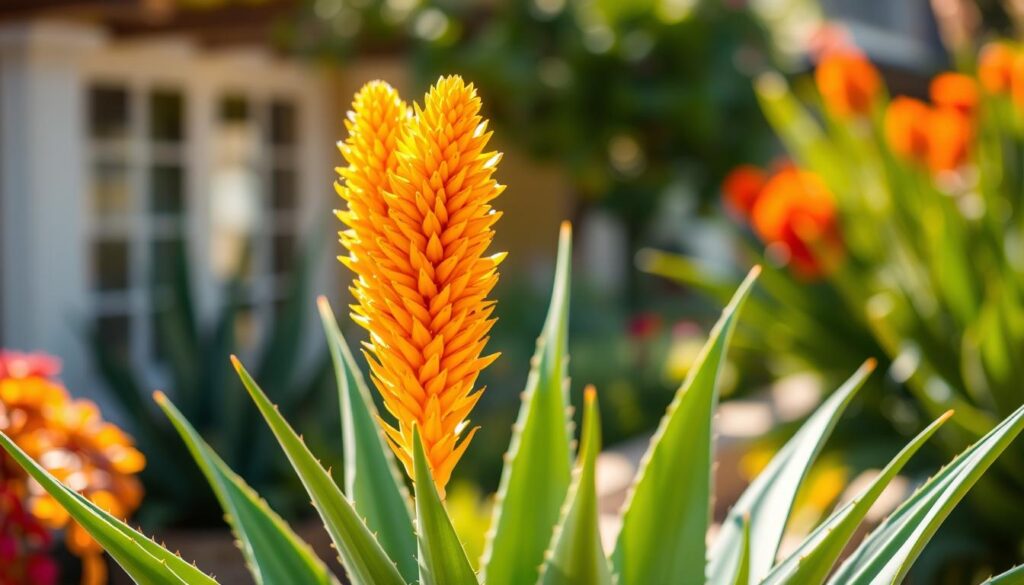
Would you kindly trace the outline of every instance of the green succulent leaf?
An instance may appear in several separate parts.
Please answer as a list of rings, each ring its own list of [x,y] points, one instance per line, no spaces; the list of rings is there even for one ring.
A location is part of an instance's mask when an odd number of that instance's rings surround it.
[[[727,585],[735,581],[742,539],[741,518],[748,517],[750,525],[750,583],[758,582],[766,576],[774,564],[780,541],[799,487],[845,408],[874,368],[876,362],[869,360],[841,387],[827,399],[778,453],[744,492],[730,511],[711,549],[708,567],[708,583],[715,585]]]
[[[336,373],[341,414],[344,454],[344,491],[390,557],[396,561],[399,570],[406,581],[413,582],[417,579],[416,542],[409,503],[411,499],[392,452],[385,442],[376,419],[377,410],[364,379],[349,349],[326,298],[319,297],[318,306]]]
[[[543,585],[611,585],[612,581],[608,561],[602,547],[599,529],[598,506],[595,478],[597,457],[601,448],[601,430],[596,393],[589,389],[585,394],[582,439],[575,474],[575,479],[570,489],[562,520],[555,530],[550,550],[542,569],[539,583]]]
[[[840,567],[828,583],[847,585],[900,582],[931,537],[960,500],[1024,428],[1024,407],[1021,407],[931,478],[883,522],[854,552]]]
[[[785,559],[776,566],[761,585],[773,585],[787,583],[797,583],[809,585],[823,583],[860,523],[888,485],[917,451],[942,425],[953,413],[949,411],[930,425],[901,450],[891,462],[885,467],[865,490],[852,500],[835,511],[802,541],[800,545]]]
[[[297,434],[284,419],[238,360],[231,358],[245,387],[276,437],[311,498],[328,531],[352,582],[361,585],[396,585],[405,583],[392,560],[387,555],[377,540],[327,472],[314,457]]]
[[[985,581],[982,585],[1019,585],[1024,584],[1024,565],[1021,565],[999,575],[994,576]]]
[[[734,585],[747,585],[750,579],[750,523],[748,518],[741,518],[742,525],[741,529],[743,537],[741,551],[738,563],[738,568]]]
[[[739,287],[714,328],[698,359],[674,397],[640,465],[640,469],[624,508],[623,524],[612,558],[614,570],[620,582],[627,584],[665,583],[701,583],[704,579],[705,540],[710,518],[712,451],[712,418],[717,402],[717,381],[739,310],[748,296],[760,270],[756,266]],[[742,543],[736,540],[737,555]]]
[[[441,500],[433,479],[418,429],[414,426],[414,478],[416,518],[419,549],[420,585],[475,585],[479,583],[467,555]]]
[[[491,585],[519,585],[536,581],[546,547],[556,524],[571,481],[572,459],[568,410],[567,349],[571,251],[571,228],[564,223],[560,235],[557,265],[551,303],[526,385],[498,490],[492,525],[484,555],[482,580]]]
[[[211,449],[173,404],[160,392],[154,398],[178,431],[213,489],[241,546],[242,551],[256,583],[263,585],[289,585],[295,583],[322,584],[334,584],[338,582],[323,563],[313,552],[269,506]]]
[[[90,502],[84,497],[64,485],[34,461],[7,436],[0,432],[0,446],[37,482],[102,546],[136,583],[144,585],[167,585],[171,584],[204,585],[216,584],[215,580],[195,567]]]

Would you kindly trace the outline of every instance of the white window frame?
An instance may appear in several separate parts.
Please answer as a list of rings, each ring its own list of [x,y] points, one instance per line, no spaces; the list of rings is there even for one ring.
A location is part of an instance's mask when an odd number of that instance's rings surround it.
[[[131,362],[143,365],[157,384],[163,376],[153,354],[152,313],[148,274],[156,219],[145,204],[150,190],[150,170],[154,155],[148,127],[148,97],[153,90],[168,89],[182,93],[184,107],[183,166],[185,170],[183,226],[200,318],[208,322],[222,304],[223,283],[214,277],[209,255],[211,226],[210,210],[202,198],[210,190],[214,133],[221,99],[232,94],[246,98],[252,116],[268,117],[272,100],[285,100],[295,107],[297,143],[291,152],[279,153],[291,158],[295,175],[296,217],[268,216],[277,224],[293,222],[296,249],[304,245],[306,237],[317,225],[316,217],[327,209],[331,153],[323,153],[322,145],[329,144],[322,121],[331,119],[322,105],[327,85],[313,67],[298,61],[275,57],[262,50],[235,50],[220,52],[201,49],[181,40],[168,39],[135,43],[110,43],[90,53],[83,63],[81,79],[84,93],[97,84],[123,85],[130,94],[132,158],[129,169],[135,207],[132,218],[145,220],[121,227],[135,234],[129,239],[129,291],[120,299],[113,293],[95,290],[91,248],[95,238],[111,229],[96,221],[91,199],[86,202],[82,245],[89,262],[85,286],[97,316],[114,311],[129,302]],[[254,272],[258,277],[251,285],[254,313],[265,321],[256,330],[263,330],[276,302],[283,293],[284,279],[271,274],[273,240],[270,225],[264,225],[257,240],[264,249],[255,252]],[[91,135],[84,131],[85,177],[84,196],[91,197],[94,152]],[[261,183],[269,188],[273,166],[262,148],[259,165]],[[270,209],[269,193],[264,194],[262,210]],[[260,119],[260,129],[268,129],[269,120]],[[88,110],[80,118],[89,124]]]

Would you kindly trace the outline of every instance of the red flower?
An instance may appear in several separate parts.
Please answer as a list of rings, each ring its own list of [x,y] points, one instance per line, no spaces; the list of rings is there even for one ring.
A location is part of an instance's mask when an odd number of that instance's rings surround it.
[[[933,110],[928,121],[929,142],[928,153],[928,166],[934,173],[955,170],[964,165],[968,160],[973,131],[970,120],[958,110],[950,108],[939,108]]]
[[[887,141],[892,151],[903,157],[926,165],[928,158],[928,125],[931,109],[927,104],[917,99],[905,97],[896,97],[887,107],[884,120],[884,130]]]
[[[827,108],[835,115],[842,117],[860,116],[866,114],[882,88],[882,80],[877,70],[865,56],[855,51],[846,50],[826,54],[819,63],[815,72],[816,84]]]
[[[996,94],[1008,93],[1012,85],[1013,72],[1016,55],[1014,49],[1004,42],[993,42],[985,45],[982,49],[979,57],[978,76],[981,84],[989,93]]]
[[[835,204],[833,197],[823,180],[814,173],[796,169],[788,169],[778,173],[769,181],[753,209],[752,220],[755,231],[768,246],[786,255],[790,265],[799,276],[810,278],[816,277],[826,272],[842,254]]]
[[[929,92],[932,101],[937,107],[954,109],[967,116],[973,116],[976,111],[980,101],[978,85],[974,79],[964,74],[949,72],[935,76],[930,83]]]
[[[726,205],[741,218],[749,218],[751,211],[767,180],[766,173],[756,166],[745,164],[736,167],[727,175],[722,185],[722,189]]]

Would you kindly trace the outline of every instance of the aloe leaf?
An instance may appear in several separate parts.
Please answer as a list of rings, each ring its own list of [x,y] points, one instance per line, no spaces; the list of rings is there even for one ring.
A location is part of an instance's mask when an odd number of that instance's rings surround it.
[[[542,569],[539,583],[543,585],[572,585],[577,584],[600,585],[611,585],[612,581],[608,561],[602,547],[599,529],[598,507],[595,478],[597,457],[601,448],[601,431],[596,392],[590,387],[585,393],[584,401],[583,430],[575,477],[568,496],[562,520],[555,530],[549,554]]]
[[[416,520],[419,549],[420,585],[475,585],[479,583],[467,555],[441,500],[433,479],[418,429],[414,427],[414,477]]]
[[[750,578],[750,523],[748,518],[741,518],[742,525],[741,528],[743,534],[741,553],[738,562],[738,569],[736,574],[736,578],[733,585],[748,585]]]
[[[344,496],[329,474],[312,455],[301,439],[284,419],[238,360],[232,355],[232,362],[249,394],[270,427],[310,496],[313,504],[320,515],[352,582],[361,585],[392,585],[405,583],[393,562],[387,555],[376,538],[368,529],[352,505]]]
[[[739,287],[714,328],[700,355],[676,394],[651,441],[625,504],[622,528],[612,555],[613,567],[620,583],[629,584],[664,583],[701,583],[704,579],[705,539],[709,523],[712,476],[712,418],[717,402],[717,381],[738,311],[743,305],[760,270],[756,266]],[[741,544],[737,539],[737,555]]]
[[[833,513],[804,539],[800,545],[784,560],[777,565],[761,585],[772,585],[785,583],[816,584],[823,583],[858,526],[888,485],[917,451],[943,424],[953,413],[949,411],[925,429],[900,451],[863,492]]]
[[[1024,407],[1021,407],[931,478],[883,522],[854,552],[840,567],[830,580],[830,584],[896,583],[902,581],[910,567],[937,529],[967,492],[1024,428]]]
[[[212,487],[230,523],[255,580],[259,585],[289,585],[293,583],[336,584],[336,580],[320,559],[260,497],[216,455],[174,405],[160,392],[153,397],[176,428]]]
[[[390,448],[386,445],[375,417],[377,410],[363,377],[346,343],[326,298],[319,297],[318,306],[336,373],[341,411],[344,454],[344,491],[390,557],[396,561],[399,570],[406,581],[413,582],[417,579],[416,544],[409,503],[411,499]]]
[[[0,433],[0,446],[38,483],[102,546],[136,583],[144,585],[159,585],[174,584],[203,585],[216,584],[216,581],[195,567],[93,504],[85,498],[64,485],[34,461],[5,434]]]
[[[982,585],[1019,585],[1024,584],[1024,565],[1021,565],[999,575],[994,576],[985,581]]]
[[[737,561],[743,536],[739,528],[739,518],[748,517],[750,524],[750,583],[758,582],[766,576],[775,562],[778,547],[796,495],[803,480],[844,410],[875,366],[874,360],[869,360],[845,383],[825,401],[778,453],[744,492],[730,511],[711,549],[708,570],[708,583],[714,585],[730,584],[734,582],[737,569]]]
[[[546,547],[556,524],[571,481],[572,457],[568,409],[567,348],[571,250],[571,228],[567,222],[561,228],[556,271],[551,303],[522,398],[522,402],[505,461],[483,560],[482,580],[491,585],[520,585],[536,581]]]

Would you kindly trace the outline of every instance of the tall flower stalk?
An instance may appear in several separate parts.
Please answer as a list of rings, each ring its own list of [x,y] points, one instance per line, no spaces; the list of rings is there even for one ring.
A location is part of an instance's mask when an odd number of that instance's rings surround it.
[[[349,166],[339,170],[338,194],[348,202],[348,209],[337,214],[348,229],[341,232],[341,241],[349,253],[339,259],[355,273],[353,319],[370,332],[366,348],[372,379],[394,421],[380,420],[390,445],[411,476],[413,472],[413,426],[419,427],[435,483],[441,493],[477,429],[469,429],[467,417],[482,393],[475,384],[480,371],[496,359],[498,354],[482,356],[492,324],[493,301],[487,299],[498,278],[497,267],[505,254],[486,255],[493,238],[492,227],[500,216],[489,204],[505,189],[492,178],[500,155],[486,150],[491,135],[480,115],[480,101],[473,86],[454,76],[440,79],[426,95],[423,106],[415,105],[411,112],[393,88],[381,81],[370,82],[357,94],[346,125],[350,136],[339,147]]]

